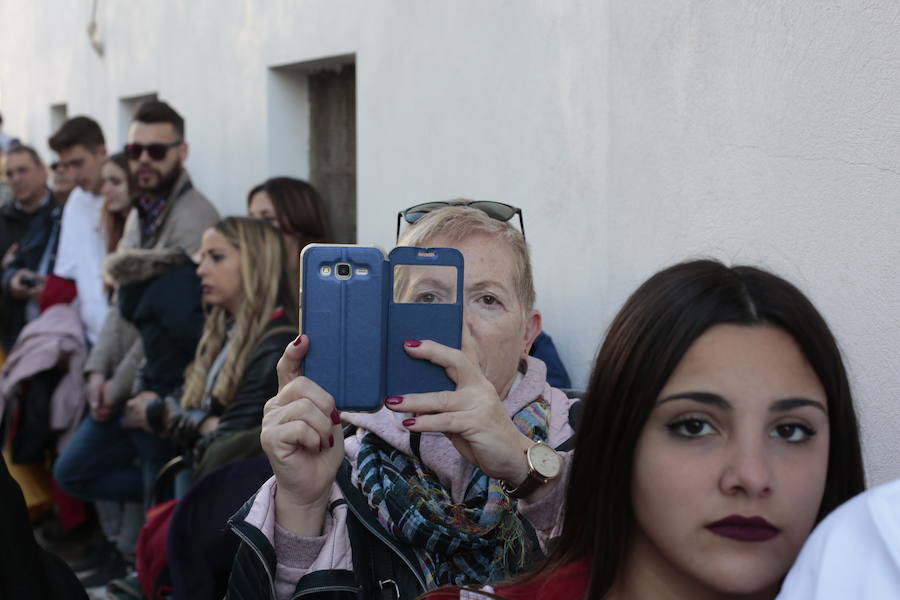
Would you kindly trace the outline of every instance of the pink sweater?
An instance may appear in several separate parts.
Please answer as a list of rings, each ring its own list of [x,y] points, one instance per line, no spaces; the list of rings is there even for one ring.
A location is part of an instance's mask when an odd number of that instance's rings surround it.
[[[261,487],[244,521],[263,532],[275,549],[277,558],[276,590],[279,600],[289,598],[299,579],[309,572],[325,569],[352,569],[351,549],[346,527],[347,508],[343,503],[326,516],[322,536],[312,537],[297,536],[276,524],[274,496],[277,483],[273,477]],[[539,359],[528,357],[526,374],[519,375],[503,404],[510,416],[539,397],[549,400],[551,404],[548,445],[558,446],[574,434],[568,422],[568,412],[573,401],[546,383],[546,368]],[[474,467],[463,458],[443,434],[425,433],[421,439],[420,451],[423,462],[441,481],[456,502],[461,502]],[[346,453],[354,467],[353,477],[356,482],[355,460],[361,437],[365,431],[372,431],[399,450],[411,455],[409,432],[400,424],[404,416],[382,408],[378,413],[344,413],[341,418],[361,428],[355,436],[345,440]],[[565,484],[570,464],[570,452],[564,452],[565,465],[563,475],[551,491],[539,501],[532,504],[522,501],[518,503],[519,512],[534,528],[542,545],[555,533],[555,527],[560,523]],[[342,497],[338,485],[332,486],[332,501]]]

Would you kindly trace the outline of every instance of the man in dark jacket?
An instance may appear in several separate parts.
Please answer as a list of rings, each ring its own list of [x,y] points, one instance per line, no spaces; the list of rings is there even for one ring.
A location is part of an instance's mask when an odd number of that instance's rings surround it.
[[[0,291],[0,342],[6,352],[10,349],[26,320],[26,305],[33,305],[33,317],[37,314],[35,303],[43,288],[43,280],[47,270],[38,273],[42,252],[38,252],[35,260],[24,262],[16,260],[23,246],[23,236],[31,237],[30,230],[37,222],[39,227],[45,227],[51,222],[56,203],[47,185],[47,171],[36,151],[32,147],[17,145],[7,155],[7,178],[12,188],[15,201],[0,208],[0,253],[3,257],[4,274]]]

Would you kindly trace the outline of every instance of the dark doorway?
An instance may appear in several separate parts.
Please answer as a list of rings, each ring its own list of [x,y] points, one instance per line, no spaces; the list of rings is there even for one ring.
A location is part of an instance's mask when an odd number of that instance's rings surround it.
[[[310,181],[321,193],[328,203],[335,241],[341,243],[356,243],[356,105],[355,64],[345,64],[338,67],[310,72],[308,76],[310,115],[310,138],[309,153]]]

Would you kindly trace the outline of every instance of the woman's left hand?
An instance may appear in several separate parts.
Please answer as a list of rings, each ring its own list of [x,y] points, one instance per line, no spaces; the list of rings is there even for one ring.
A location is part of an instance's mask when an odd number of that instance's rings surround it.
[[[501,402],[493,385],[484,375],[478,365],[461,351],[424,339],[419,346],[406,345],[405,350],[412,357],[429,361],[444,368],[447,374],[456,384],[456,390],[421,394],[411,394],[398,398],[388,398],[385,405],[394,412],[415,413],[414,417],[403,421],[404,426],[411,432],[439,432],[445,434],[464,458],[492,477],[516,485],[527,477],[528,469],[524,451],[534,443],[516,428]]]
[[[146,418],[146,406],[157,394],[151,391],[144,391],[135,396],[127,401],[121,423],[123,427],[138,428],[153,433]]]

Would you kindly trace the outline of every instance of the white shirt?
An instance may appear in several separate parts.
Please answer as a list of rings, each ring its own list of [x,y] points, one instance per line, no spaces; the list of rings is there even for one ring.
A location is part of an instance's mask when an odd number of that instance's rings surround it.
[[[71,193],[63,209],[58,250],[54,271],[55,275],[76,281],[77,295],[76,301],[87,338],[91,343],[95,343],[106,314],[108,304],[104,294],[101,265],[106,253],[105,239],[100,223],[102,198],[77,187]]]
[[[784,581],[778,600],[862,600],[875,599],[880,600],[900,598],[900,480],[896,480],[860,494],[839,507],[818,525],[803,547],[797,560]]]

